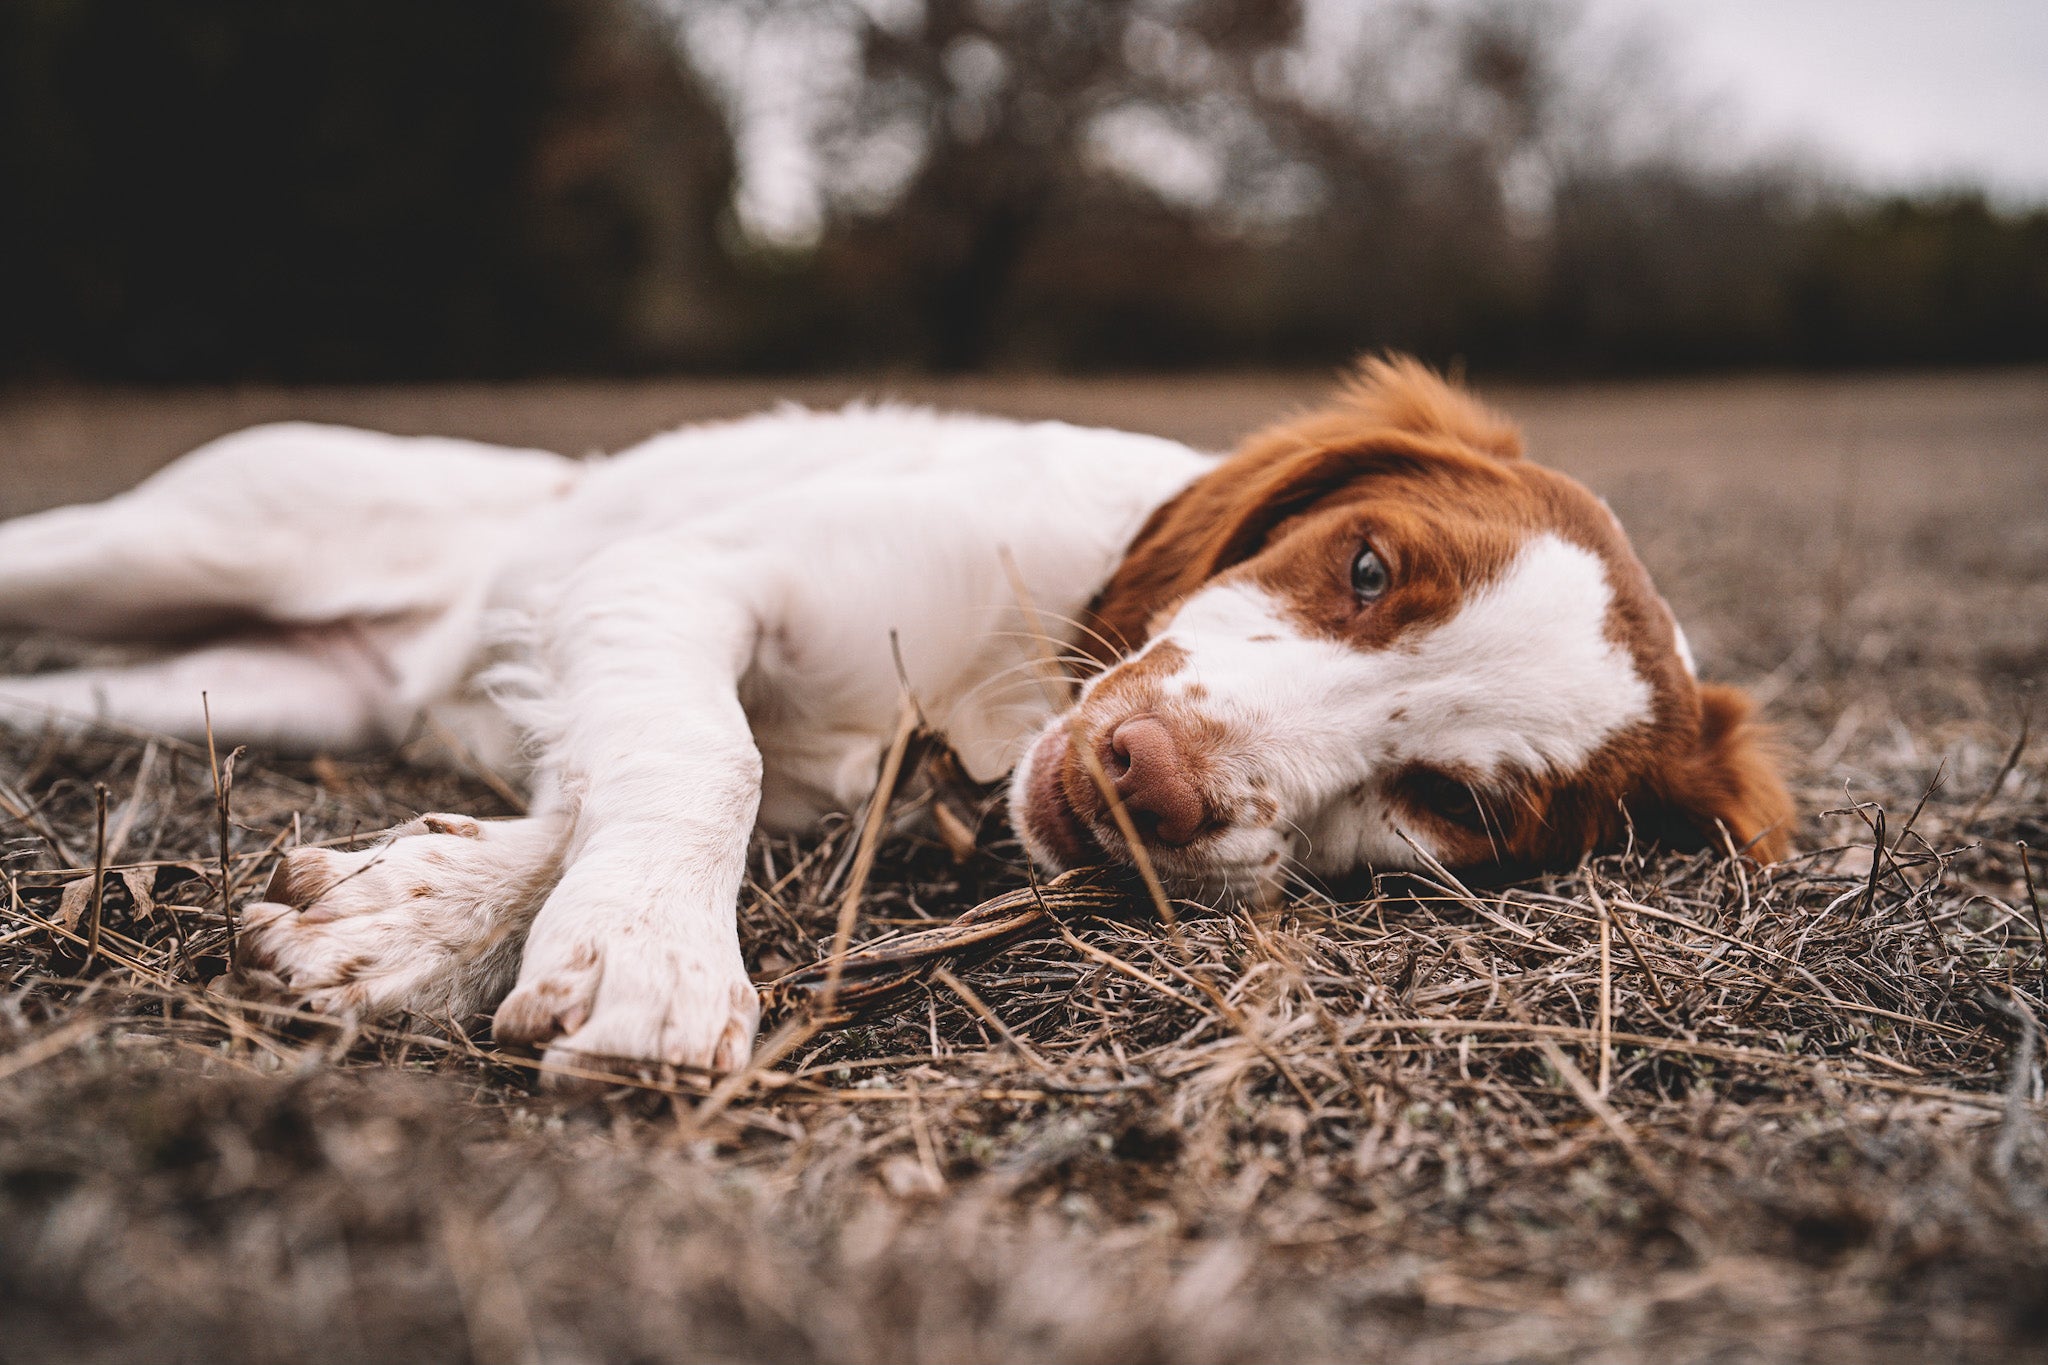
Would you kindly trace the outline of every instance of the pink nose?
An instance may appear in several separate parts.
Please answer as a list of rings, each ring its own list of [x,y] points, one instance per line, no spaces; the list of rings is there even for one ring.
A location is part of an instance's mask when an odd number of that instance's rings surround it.
[[[1145,713],[1117,724],[1109,739],[1108,769],[1119,797],[1144,841],[1167,847],[1185,847],[1205,831],[1209,821],[1207,809],[1185,755],[1172,730],[1156,716]]]

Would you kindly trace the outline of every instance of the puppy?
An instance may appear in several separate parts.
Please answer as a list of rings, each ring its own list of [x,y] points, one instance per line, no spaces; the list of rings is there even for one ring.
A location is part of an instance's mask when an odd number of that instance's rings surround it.
[[[759,1015],[734,922],[750,830],[797,831],[865,799],[896,723],[903,677],[979,781],[1010,775],[1012,820],[1030,856],[1047,870],[1132,860],[1115,804],[1165,878],[1208,893],[1262,896],[1299,871],[1558,864],[1639,833],[1780,854],[1791,807],[1739,692],[1699,681],[1682,634],[1604,503],[1574,481],[1528,462],[1509,423],[1411,360],[1368,361],[1323,410],[1277,425],[1222,461],[1154,437],[879,406],[823,414],[792,410],[674,432],[603,461],[296,424],[222,437],[109,503],[32,515],[0,528],[0,624],[162,646],[136,665],[0,680],[0,718],[26,727],[100,720],[197,739],[205,691],[219,738],[303,750],[392,746],[423,725],[528,787],[530,814],[501,822],[428,814],[364,851],[294,850],[245,919],[245,951],[324,1011],[463,1015],[494,1008],[497,1038],[543,1046],[551,1064],[598,1056],[730,1069],[747,1059]],[[1085,681],[1071,698],[1042,675],[1048,647]]]

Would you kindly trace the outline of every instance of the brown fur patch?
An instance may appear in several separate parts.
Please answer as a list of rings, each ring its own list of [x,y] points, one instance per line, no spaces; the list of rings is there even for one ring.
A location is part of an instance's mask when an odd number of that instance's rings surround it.
[[[298,849],[285,854],[274,869],[263,896],[264,901],[286,905],[303,911],[314,904],[338,882],[340,875],[333,869],[331,857],[324,849]]]
[[[1336,396],[1337,404],[1351,409],[1371,423],[1389,429],[1445,438],[1468,448],[1510,461],[1523,455],[1522,435],[1512,421],[1409,356],[1389,356],[1365,358]]]

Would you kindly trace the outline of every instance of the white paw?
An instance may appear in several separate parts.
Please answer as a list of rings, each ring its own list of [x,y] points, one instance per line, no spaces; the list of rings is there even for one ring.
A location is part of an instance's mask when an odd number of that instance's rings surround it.
[[[378,846],[354,852],[302,848],[284,855],[261,901],[244,908],[240,945],[244,960],[323,1013],[367,1017],[414,1013],[460,1019],[488,1010],[503,994],[516,973],[523,936],[547,888],[533,885],[535,868],[518,838],[501,838],[511,825],[487,824],[463,816],[429,815],[395,829]]]
[[[749,1058],[760,1015],[759,996],[747,976],[735,942],[729,946],[667,941],[667,936],[613,932],[528,949],[517,987],[498,1009],[492,1030],[497,1041],[545,1046],[544,1067],[574,1072],[608,1071],[611,1063],[650,1063],[727,1072],[741,1068]]]

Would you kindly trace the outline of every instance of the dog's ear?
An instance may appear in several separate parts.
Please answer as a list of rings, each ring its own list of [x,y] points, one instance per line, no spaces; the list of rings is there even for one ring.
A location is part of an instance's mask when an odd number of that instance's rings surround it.
[[[1504,460],[1520,459],[1524,451],[1520,433],[1510,420],[1410,356],[1372,356],[1360,361],[1337,397],[1338,405],[1362,416],[1374,426],[1452,440],[1474,450]]]
[[[1656,779],[1662,806],[1686,831],[1713,848],[1721,845],[1720,827],[1725,827],[1735,846],[1763,862],[1777,861],[1788,853],[1793,804],[1780,775],[1780,755],[1770,733],[1752,721],[1753,703],[1739,688],[1706,683],[1700,687],[1701,719],[1695,743]]]

